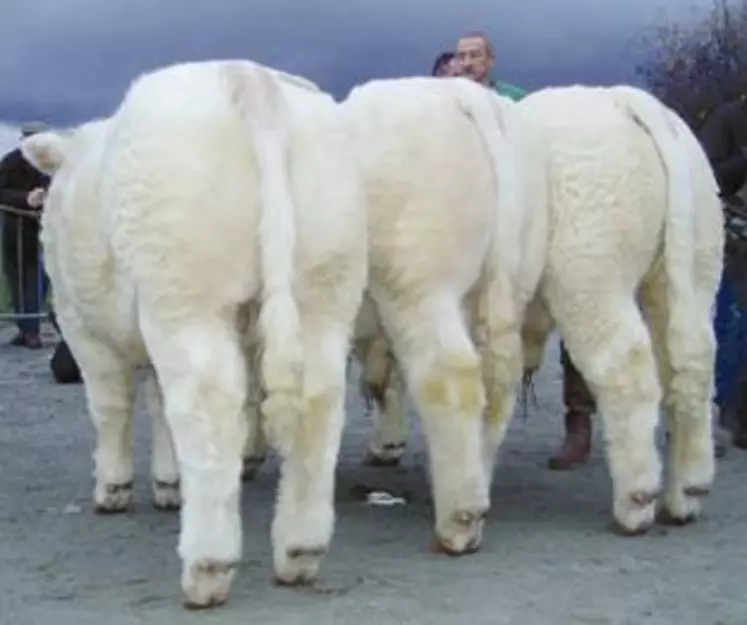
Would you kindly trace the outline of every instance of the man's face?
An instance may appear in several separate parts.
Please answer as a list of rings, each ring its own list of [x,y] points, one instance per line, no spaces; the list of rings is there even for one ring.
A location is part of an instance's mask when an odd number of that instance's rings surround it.
[[[486,41],[481,37],[467,37],[459,40],[457,48],[457,56],[461,74],[483,84],[488,82],[494,59],[490,53]]]

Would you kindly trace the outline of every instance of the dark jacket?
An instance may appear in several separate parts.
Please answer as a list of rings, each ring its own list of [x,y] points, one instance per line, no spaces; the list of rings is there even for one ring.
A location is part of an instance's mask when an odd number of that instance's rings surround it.
[[[35,214],[39,211],[29,206],[26,200],[28,193],[38,187],[48,188],[50,180],[49,176],[41,173],[23,157],[20,148],[16,148],[7,154],[0,162],[0,203],[31,214]],[[39,225],[36,219],[23,217],[3,211],[2,215],[3,227],[3,249],[6,256],[15,256],[17,252],[19,225],[21,225],[21,240],[23,247],[23,258],[30,260],[36,257],[38,250],[38,243]]]
[[[700,140],[712,166],[723,196],[727,197],[733,195],[740,189],[747,179],[747,103],[741,100],[736,102],[728,102],[717,107],[707,118],[700,132]]]

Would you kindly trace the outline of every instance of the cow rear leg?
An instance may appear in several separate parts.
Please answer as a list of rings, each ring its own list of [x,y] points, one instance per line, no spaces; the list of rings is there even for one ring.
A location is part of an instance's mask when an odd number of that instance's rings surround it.
[[[681,362],[673,363],[677,372],[672,379],[668,390],[669,422],[670,437],[668,454],[669,466],[667,486],[665,493],[663,520],[670,520],[676,524],[683,524],[696,520],[700,513],[703,501],[709,493],[715,474],[715,463],[713,429],[713,420],[711,412],[711,391],[715,348],[712,329],[706,319],[702,319],[700,324],[694,321],[691,335],[686,339],[689,343],[690,356]]]
[[[522,347],[527,345],[527,338],[533,339],[535,335],[531,331],[534,318],[529,319],[529,315],[522,315],[522,306],[518,303],[510,281],[500,272],[490,271],[478,300],[477,315],[472,325],[475,341],[482,359],[482,369],[486,395],[483,460],[489,488],[492,480],[493,471],[498,451],[505,437],[515,407],[517,394],[522,377],[524,360]],[[543,344],[535,347],[540,354]],[[528,322],[522,327],[522,317]],[[536,358],[537,354],[532,353],[529,358]]]
[[[383,320],[423,422],[429,453],[436,521],[435,526],[435,544],[438,550],[453,555],[473,552],[479,548],[488,507],[488,483],[483,464],[483,413],[485,401],[480,360],[466,328],[457,299],[435,298],[402,307],[381,305]]]
[[[245,413],[248,429],[248,433],[242,456],[242,481],[248,481],[253,480],[265,460],[268,453],[268,446],[264,430],[261,411],[259,405],[251,400],[246,408]],[[250,390],[250,394],[254,391]]]
[[[163,411],[163,401],[161,392],[155,372],[151,371],[148,375],[145,382],[146,401],[151,418],[152,428],[152,439],[151,468],[153,495],[153,504],[156,509],[167,511],[178,510],[181,505],[179,470],[170,430]]]
[[[407,416],[404,408],[405,390],[400,373],[397,368],[385,337],[379,336],[362,346],[356,345],[358,357],[362,364],[361,379],[361,392],[373,414],[374,424],[374,435],[368,446],[364,462],[372,466],[397,466],[406,449],[408,432]]]
[[[524,316],[521,331],[523,358],[525,372],[532,374],[536,372],[541,365],[544,356],[544,352],[548,339],[554,328],[554,321],[541,295],[537,293],[527,306]]]
[[[163,393],[166,418],[174,441],[181,480],[182,506],[178,552],[182,562],[182,587],[187,608],[204,608],[225,603],[241,555],[242,535],[239,507],[241,460],[247,429],[243,411],[247,385],[245,365],[232,315],[195,318],[184,324],[164,323],[141,314],[141,325]]]
[[[133,404],[135,371],[112,350],[96,339],[87,335],[83,330],[70,328],[68,332],[69,344],[74,347],[74,355],[79,364],[85,383],[85,390],[90,418],[96,430],[95,450],[93,455],[95,467],[94,471],[95,483],[93,498],[94,511],[102,514],[123,512],[129,507],[133,499],[133,476],[132,410]]]
[[[247,437],[242,455],[242,481],[249,481],[253,479],[265,460],[269,450],[264,428],[265,426],[261,409],[263,394],[259,377],[257,373],[257,353],[253,348],[246,351],[248,389],[245,413],[248,429]]]
[[[484,450],[484,462],[486,475],[490,486],[498,452],[507,432],[516,402],[517,393],[522,377],[522,350],[520,328],[518,320],[512,321],[507,320],[503,323],[495,323],[490,335],[490,342],[481,349],[487,403],[485,413]]]
[[[314,581],[332,538],[335,517],[334,506],[335,474],[345,416],[344,409],[348,336],[344,328],[325,321],[316,322],[313,318],[304,320],[303,335],[304,352],[307,356],[304,377],[304,408],[298,418],[286,419],[280,414],[272,414],[269,407],[265,412],[268,437],[282,457],[276,510],[271,530],[276,581],[282,585],[306,584]]]
[[[399,465],[407,447],[407,440],[409,431],[405,406],[406,389],[399,373],[395,368],[385,388],[375,390],[376,396],[374,400],[374,434],[368,448],[365,460],[370,466],[387,467]]]
[[[613,297],[603,300],[590,296],[574,298],[574,293],[559,288],[559,297],[551,299],[551,308],[561,330],[571,358],[587,381],[597,401],[604,425],[607,457],[613,484],[613,511],[618,530],[625,535],[643,534],[653,525],[655,506],[661,483],[661,464],[655,442],[655,432],[661,395],[650,337],[633,298]]]
[[[668,332],[670,320],[667,301],[666,278],[660,267],[642,286],[640,294],[641,305],[651,330],[664,396],[669,434],[667,483],[660,520],[665,523],[680,525],[696,520],[701,511],[702,502],[708,494],[715,475],[713,424],[711,409],[711,390],[714,372],[715,343],[708,307],[688,316],[688,334],[677,347],[668,345]]]
[[[261,404],[263,400],[263,390],[258,372],[261,367],[261,352],[259,348],[259,339],[257,333],[259,309],[255,302],[240,307],[239,312],[238,326],[242,341],[242,348],[244,352],[247,377],[247,401],[245,409],[245,416],[248,428],[247,436],[242,454],[242,481],[249,481],[254,479],[261,466],[264,462],[268,453],[268,448],[261,409]]]

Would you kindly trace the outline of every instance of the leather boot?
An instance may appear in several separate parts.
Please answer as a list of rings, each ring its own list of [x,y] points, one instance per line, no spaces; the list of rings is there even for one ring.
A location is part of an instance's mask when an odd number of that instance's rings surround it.
[[[563,369],[564,402],[566,407],[565,422],[565,438],[559,451],[549,460],[548,467],[552,470],[571,470],[574,465],[584,462],[588,459],[591,450],[592,428],[591,417],[595,410],[595,402],[580,372],[575,368],[563,343],[561,343],[561,362]]]
[[[565,437],[561,447],[557,453],[549,459],[548,466],[551,470],[562,471],[571,470],[575,465],[587,461],[591,451],[592,426],[590,413],[570,410],[565,413]]]

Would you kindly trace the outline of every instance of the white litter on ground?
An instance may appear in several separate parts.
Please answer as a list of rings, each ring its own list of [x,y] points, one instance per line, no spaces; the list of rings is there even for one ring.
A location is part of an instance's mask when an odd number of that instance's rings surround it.
[[[396,497],[389,493],[384,491],[370,491],[367,496],[366,501],[369,505],[382,506],[405,505],[406,501],[403,497]]]

